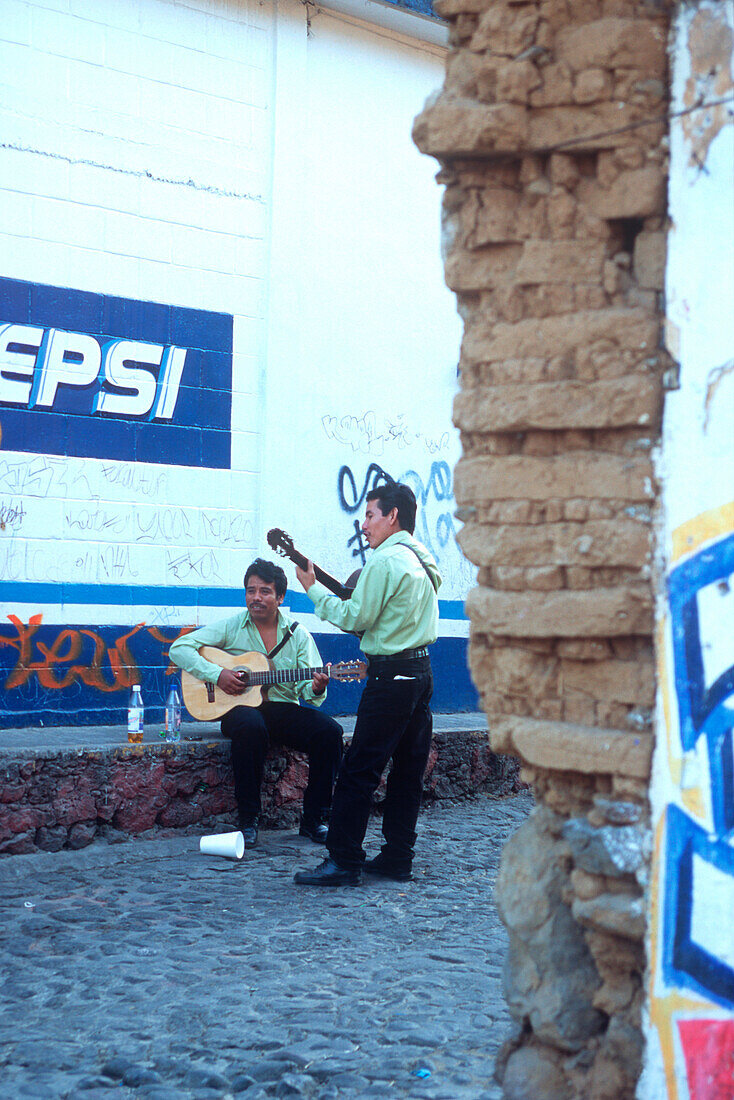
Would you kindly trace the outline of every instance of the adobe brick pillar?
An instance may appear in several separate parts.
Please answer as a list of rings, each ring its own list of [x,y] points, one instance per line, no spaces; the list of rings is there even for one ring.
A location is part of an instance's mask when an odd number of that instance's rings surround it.
[[[469,596],[471,669],[488,716],[493,749],[521,757],[539,807],[505,849],[497,889],[498,906],[511,936],[505,990],[518,1033],[505,1047],[497,1071],[508,1100],[632,1099],[641,1064],[645,926],[643,896],[650,859],[647,800],[654,706],[652,536],[656,491],[651,453],[659,437],[663,390],[673,375],[661,345],[666,203],[667,13],[663,4],[640,0],[436,0],[435,9],[449,21],[451,46],[444,87],[414,123],[415,144],[442,165],[445,271],[465,324],[455,422],[462,432],[463,454],[455,473],[465,555],[479,567],[478,585]]]

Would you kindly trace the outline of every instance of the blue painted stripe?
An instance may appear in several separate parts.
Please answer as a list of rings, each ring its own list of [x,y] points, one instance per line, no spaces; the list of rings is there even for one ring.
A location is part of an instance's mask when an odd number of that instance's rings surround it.
[[[155,586],[20,582],[0,581],[0,603],[51,604],[79,604],[129,606],[153,605],[158,606],[225,607],[238,606],[243,603],[243,591],[241,587],[230,588],[170,586]],[[466,618],[463,601],[439,601],[440,617],[446,620],[462,620]],[[286,600],[292,611],[303,614],[313,612],[313,606],[305,593],[289,590]]]

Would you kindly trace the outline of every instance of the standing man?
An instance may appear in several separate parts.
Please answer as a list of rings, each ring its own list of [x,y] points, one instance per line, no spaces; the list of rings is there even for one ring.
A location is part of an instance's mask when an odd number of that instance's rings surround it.
[[[256,844],[261,806],[261,783],[269,740],[307,754],[309,762],[308,784],[304,796],[300,835],[325,844],[332,793],[343,750],[343,729],[334,719],[315,710],[325,699],[328,674],[317,673],[311,681],[273,685],[260,707],[236,706],[221,718],[222,735],[231,739],[235,794],[241,827],[247,847]],[[201,646],[214,646],[236,655],[252,651],[264,652],[271,660],[275,669],[315,668],[323,664],[311,634],[280,609],[288,587],[284,570],[271,562],[258,558],[249,566],[244,578],[246,611],[175,639],[169,651],[172,662],[205,682],[215,683],[234,700],[247,689],[234,670],[222,668],[200,656]],[[314,706],[299,706],[299,699]]]
[[[295,874],[296,884],[320,886],[358,885],[362,871],[401,881],[410,880],[423,778],[431,744],[432,718],[430,709],[433,681],[427,646],[436,640],[438,629],[438,589],[441,579],[435,562],[424,546],[413,538],[417,500],[408,485],[391,482],[368,493],[363,533],[374,553],[361,574],[350,600],[342,601],[316,582],[312,562],[306,571],[297,567],[297,577],[313,602],[317,616],[345,630],[363,633],[362,646],[369,663],[368,680],[360,701],[352,743],[345,756],[338,777],[326,843],[330,857],[312,871]],[[367,862],[362,846],[373,797],[386,764],[392,759],[392,769],[387,780],[382,829],[384,840],[381,853]]]

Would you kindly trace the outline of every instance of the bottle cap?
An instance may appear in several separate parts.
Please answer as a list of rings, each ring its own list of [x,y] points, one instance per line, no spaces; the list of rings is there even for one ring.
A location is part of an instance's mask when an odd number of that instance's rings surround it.
[[[132,687],[132,690],[135,691],[139,691],[141,687],[142,686],[138,684],[134,684]]]

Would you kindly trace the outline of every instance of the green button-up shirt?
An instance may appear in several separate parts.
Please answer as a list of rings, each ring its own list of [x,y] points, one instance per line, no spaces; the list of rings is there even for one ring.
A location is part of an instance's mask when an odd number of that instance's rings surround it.
[[[344,601],[333,595],[318,581],[307,590],[318,617],[348,631],[363,632],[362,650],[370,656],[387,655],[432,644],[438,635],[438,608],[437,589],[442,582],[435,561],[423,545],[405,531],[400,531],[388,538],[374,550],[368,563],[362,571],[350,599]]]
[[[197,651],[203,646],[214,646],[235,655],[253,651],[264,653],[265,648],[257,626],[251,620],[249,611],[245,611],[197,629],[175,640],[170,646],[169,655],[175,664],[203,681],[216,683],[222,668],[204,658]],[[271,661],[276,670],[320,667],[322,663],[318,649],[310,633],[299,624],[292,636]],[[269,701],[297,703],[300,699],[319,707],[327,694],[314,695],[311,679],[302,682],[277,684],[268,689]],[[281,641],[286,631],[293,621],[290,615],[278,609],[277,642]]]

